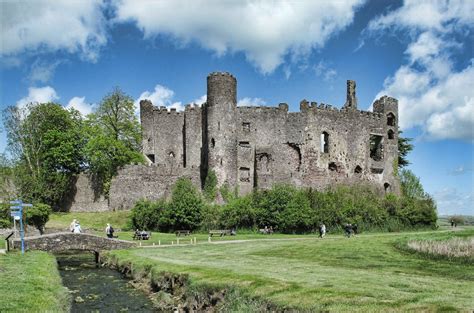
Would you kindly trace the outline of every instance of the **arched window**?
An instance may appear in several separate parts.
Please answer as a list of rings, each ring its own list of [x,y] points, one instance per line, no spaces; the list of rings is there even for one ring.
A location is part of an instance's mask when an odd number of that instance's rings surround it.
[[[390,184],[386,182],[385,184],[384,182],[384,187],[385,193],[389,193],[391,190],[391,186]]]
[[[394,139],[394,131],[390,129],[387,134],[388,135],[388,139]]]
[[[396,119],[394,114],[392,113],[388,113],[387,116],[387,125],[390,126],[395,126],[396,122]]]
[[[358,165],[357,165],[354,170],[354,173],[358,174],[362,173],[362,168]]]
[[[321,152],[326,153],[330,152],[329,151],[329,134],[327,132],[323,132],[321,135]]]

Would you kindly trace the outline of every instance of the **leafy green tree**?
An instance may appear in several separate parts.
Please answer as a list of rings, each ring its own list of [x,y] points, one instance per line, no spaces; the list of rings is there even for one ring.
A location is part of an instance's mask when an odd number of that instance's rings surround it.
[[[204,204],[200,193],[188,178],[179,178],[173,189],[172,194],[168,219],[170,222],[170,228],[175,229],[173,230],[184,229],[193,230],[198,228],[201,222],[202,216],[202,212]]]
[[[98,185],[99,192],[108,197],[111,179],[117,172],[118,168],[131,163],[141,163],[144,161],[141,152],[141,128],[137,117],[134,112],[134,106],[133,99],[117,88],[101,100],[96,112],[89,115],[87,123],[87,130],[88,140],[85,149],[86,162]]]
[[[403,132],[399,130],[398,143],[398,168],[402,168],[410,164],[410,163],[407,158],[408,153],[412,151],[413,150],[413,146],[410,142],[414,139],[410,138],[406,138],[401,136]]]
[[[402,193],[405,197],[416,199],[426,199],[427,195],[424,190],[420,180],[413,172],[407,169],[400,170],[400,181],[401,185]]]
[[[12,222],[12,218],[10,215],[10,207],[9,203],[5,202],[4,203],[0,203],[0,228],[6,228],[11,226]]]
[[[221,216],[221,223],[223,227],[228,228],[245,228],[249,229],[255,227],[256,221],[256,213],[253,204],[251,195],[247,195],[249,196],[240,197],[233,199],[223,206],[223,210]]]
[[[25,210],[25,215],[27,223],[36,227],[39,231],[41,235],[44,233],[44,227],[49,219],[49,217],[52,211],[51,206],[41,203],[37,203],[30,207]]]
[[[209,170],[206,177],[203,192],[205,197],[207,201],[211,202],[215,200],[217,193],[217,177],[215,171],[211,170]]]
[[[21,197],[28,201],[37,201],[51,205],[55,210],[60,209],[62,201],[69,192],[73,176],[80,172],[84,164],[82,156],[82,150],[84,143],[84,139],[82,135],[82,120],[79,112],[74,110],[67,110],[57,103],[44,103],[40,104],[29,104],[25,107],[7,107],[4,117],[4,123],[7,133],[9,148],[15,162],[14,170],[15,184]]]

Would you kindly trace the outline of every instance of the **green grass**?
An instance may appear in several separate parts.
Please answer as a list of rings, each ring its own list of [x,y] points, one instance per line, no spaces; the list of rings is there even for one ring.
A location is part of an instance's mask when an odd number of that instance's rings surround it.
[[[129,211],[110,211],[106,212],[85,212],[63,213],[54,213],[50,215],[50,218],[46,225],[46,228],[51,228],[65,230],[69,230],[69,226],[73,219],[78,219],[83,229],[86,229],[100,231],[104,231],[107,223],[111,223],[115,229],[126,229],[129,213]]]
[[[360,311],[471,311],[474,307],[474,265],[430,259],[415,253],[409,253],[397,246],[412,239],[444,239],[458,236],[467,237],[474,236],[474,228],[461,232],[422,232],[379,234],[364,234],[348,239],[341,236],[331,236],[322,240],[313,237],[301,240],[287,239],[275,241],[252,241],[241,243],[214,244],[148,249],[136,249],[110,252],[109,257],[122,264],[133,263],[132,269],[139,272],[149,270],[156,276],[163,271],[188,274],[194,286],[236,287],[245,296],[267,300],[280,306],[297,308],[301,310]]]
[[[67,312],[69,309],[69,297],[66,288],[62,286],[62,282],[57,267],[55,258],[47,253],[35,251],[36,252],[28,252],[23,256],[17,252],[0,255],[0,312]]]

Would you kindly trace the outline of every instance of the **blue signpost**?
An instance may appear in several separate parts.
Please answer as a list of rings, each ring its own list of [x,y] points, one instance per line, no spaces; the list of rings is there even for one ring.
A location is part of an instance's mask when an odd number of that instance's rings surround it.
[[[14,217],[12,218],[19,217],[20,221],[20,229],[21,247],[21,251],[23,255],[24,253],[24,237],[23,216],[23,211],[24,207],[32,207],[32,204],[23,203],[21,200],[17,199],[18,200],[10,201],[10,202],[13,206],[10,207],[11,211],[11,216]]]

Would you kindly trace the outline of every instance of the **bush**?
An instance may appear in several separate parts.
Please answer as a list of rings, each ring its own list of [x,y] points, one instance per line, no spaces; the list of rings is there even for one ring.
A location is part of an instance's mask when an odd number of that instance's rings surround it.
[[[256,213],[253,204],[251,195],[238,198],[232,200],[223,206],[221,217],[221,223],[222,227],[227,228],[245,228],[250,229],[255,227],[256,223]]]
[[[217,177],[215,171],[211,170],[206,175],[203,193],[207,201],[212,202],[215,200],[217,193]]]
[[[46,204],[41,203],[37,203],[30,207],[25,209],[25,215],[27,223],[34,226],[39,230],[40,234],[43,234],[45,225],[49,219],[49,216],[52,212],[51,206]]]
[[[199,191],[196,188],[188,178],[180,178],[175,185],[172,192],[172,198],[170,204],[169,216],[170,228],[176,230],[182,229],[193,230],[197,229],[200,225],[202,219],[201,214],[204,204]]]
[[[133,229],[146,230],[158,230],[160,227],[160,223],[162,219],[163,212],[167,210],[168,206],[166,202],[162,201],[153,202],[145,200],[139,200],[132,209],[130,215],[131,225]]]
[[[7,228],[11,227],[13,223],[12,218],[10,215],[10,205],[7,203],[0,203],[0,228]]]

